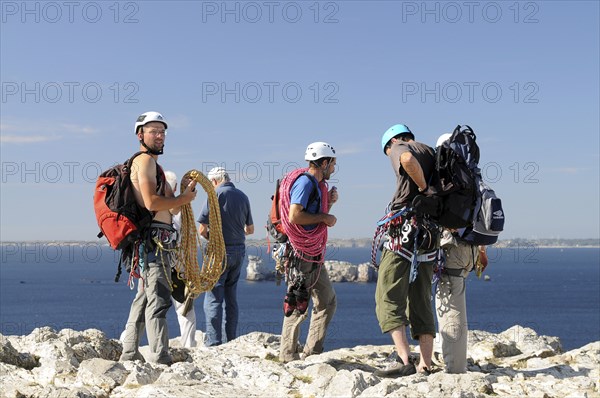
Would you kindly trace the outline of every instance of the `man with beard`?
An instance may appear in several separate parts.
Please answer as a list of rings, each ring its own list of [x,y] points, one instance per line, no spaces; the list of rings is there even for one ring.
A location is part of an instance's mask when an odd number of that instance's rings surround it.
[[[151,212],[153,216],[152,222],[147,230],[142,231],[142,240],[139,246],[139,276],[138,291],[132,303],[129,316],[123,338],[123,351],[119,361],[136,360],[146,360],[156,363],[170,365],[173,361],[168,349],[168,335],[166,314],[171,305],[170,273],[169,254],[163,252],[163,248],[173,248],[177,242],[177,236],[172,224],[172,215],[179,213],[181,206],[189,203],[196,198],[195,181],[190,182],[183,193],[176,197],[166,180],[163,170],[157,162],[158,158],[163,152],[166,136],[167,123],[159,112],[147,112],[139,116],[135,124],[135,132],[140,144],[139,150],[143,153],[135,157],[131,167],[130,177],[138,204]],[[150,354],[148,358],[144,358],[138,350],[139,342],[145,327],[147,331]]]
[[[324,142],[315,142],[308,146],[305,153],[305,160],[309,162],[308,168],[294,170],[285,176],[280,186],[280,198],[281,221],[288,239],[286,252],[289,253],[289,264],[286,268],[286,278],[288,290],[284,303],[284,315],[279,356],[280,362],[287,362],[323,352],[327,328],[335,312],[337,304],[336,295],[323,263],[327,240],[327,229],[335,225],[338,219],[329,212],[332,206],[338,199],[337,188],[328,189],[327,181],[334,172],[336,164],[336,154],[332,146]],[[307,339],[301,355],[297,354],[300,324],[307,319],[308,302],[311,297],[313,301],[312,314]]]

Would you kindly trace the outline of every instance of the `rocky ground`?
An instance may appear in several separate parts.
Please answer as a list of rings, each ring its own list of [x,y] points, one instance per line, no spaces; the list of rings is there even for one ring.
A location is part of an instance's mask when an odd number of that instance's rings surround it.
[[[107,338],[101,331],[91,329],[82,332],[66,329],[57,332],[49,328],[40,328],[25,336],[0,336],[0,397],[145,397],[431,397],[600,397],[600,341],[563,353],[558,338],[538,335],[531,329],[515,326],[499,334],[477,331],[469,332],[469,373],[461,375],[447,374],[440,369],[428,376],[418,375],[396,378],[378,378],[372,372],[382,365],[392,350],[392,346],[360,346],[335,350],[285,364],[278,362],[279,335],[255,332],[218,347],[179,348],[177,339],[171,340],[171,351],[177,362],[170,367],[136,361],[120,363],[121,343]],[[416,354],[417,348],[411,347]]]

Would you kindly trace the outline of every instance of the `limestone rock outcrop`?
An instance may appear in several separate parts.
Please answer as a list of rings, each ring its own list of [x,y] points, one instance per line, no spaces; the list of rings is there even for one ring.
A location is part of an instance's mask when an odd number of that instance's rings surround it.
[[[428,376],[418,374],[406,377],[380,378],[373,374],[393,350],[392,345],[342,348],[284,364],[278,361],[279,336],[260,332],[249,333],[219,347],[180,348],[176,338],[171,341],[172,353],[177,362],[170,367],[138,361],[117,362],[122,347],[117,340],[108,339],[98,330],[77,331],[65,329],[58,332],[46,327],[36,329],[28,336],[0,336],[0,396],[9,398],[22,397],[109,397],[113,398],[162,396],[187,398],[196,396],[229,397],[233,396],[372,397],[376,396],[447,397],[531,396],[538,397],[600,397],[600,342],[591,343],[573,351],[563,352],[558,337],[540,336],[532,329],[515,326],[499,334],[480,331],[469,331],[469,372],[461,375],[446,374],[441,367]],[[417,355],[417,347],[412,346],[413,354]]]

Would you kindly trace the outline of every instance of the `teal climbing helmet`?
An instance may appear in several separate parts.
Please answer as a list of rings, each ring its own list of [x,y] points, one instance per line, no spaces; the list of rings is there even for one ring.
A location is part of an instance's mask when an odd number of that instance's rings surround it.
[[[398,124],[391,127],[384,133],[382,137],[381,142],[382,149],[385,155],[385,148],[388,142],[394,137],[399,134],[408,133],[412,134],[411,130],[405,125],[403,124]]]

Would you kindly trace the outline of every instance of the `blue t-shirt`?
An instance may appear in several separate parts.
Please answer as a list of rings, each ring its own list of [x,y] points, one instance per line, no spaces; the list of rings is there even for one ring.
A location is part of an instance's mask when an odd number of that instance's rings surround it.
[[[221,214],[223,238],[226,245],[241,245],[245,244],[245,232],[244,227],[247,225],[253,225],[253,221],[251,213],[249,199],[242,191],[236,188],[232,182],[226,182],[217,187],[216,191],[219,203]],[[208,203],[208,199],[203,208],[200,216],[198,222],[204,224],[209,224]]]
[[[297,178],[290,191],[290,204],[300,204],[308,213],[315,214],[320,213],[321,195],[321,191],[318,186],[318,183],[314,177],[304,174]],[[316,228],[317,224],[313,224],[309,225],[303,225],[304,229],[309,230]],[[313,195],[315,199],[310,204],[309,201],[311,194],[315,188],[317,191],[317,195]]]

